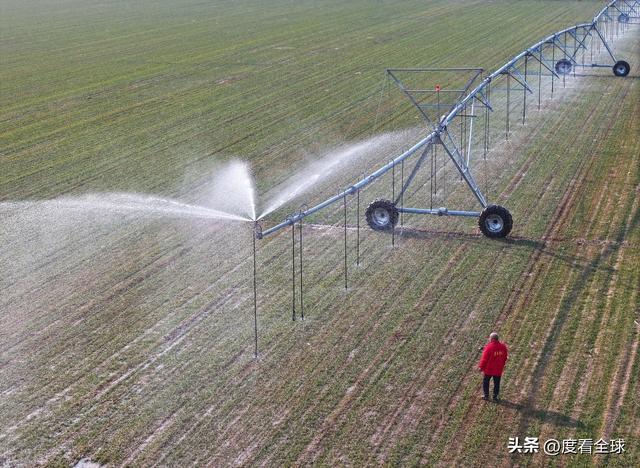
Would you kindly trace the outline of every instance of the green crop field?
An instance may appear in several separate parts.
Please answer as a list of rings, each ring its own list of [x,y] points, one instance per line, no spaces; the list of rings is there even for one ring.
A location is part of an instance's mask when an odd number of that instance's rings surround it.
[[[423,129],[415,109],[384,77],[385,67],[481,67],[490,72],[545,35],[592,18],[605,2],[544,0],[369,0],[337,1],[1,0],[0,15],[0,466],[72,466],[82,460],[110,466],[342,465],[539,466],[640,466],[640,26],[634,25],[614,42],[616,53],[632,64],[628,78],[616,78],[607,70],[587,70],[556,84],[537,110],[532,100],[525,125],[517,119],[523,105],[516,102],[508,141],[497,109],[488,157],[474,166],[491,201],[508,207],[514,218],[514,232],[503,241],[483,238],[474,219],[405,216],[394,237],[368,229],[363,214],[368,202],[391,191],[389,174],[363,191],[359,221],[355,197],[348,198],[346,232],[341,203],[304,221],[303,300],[298,265],[293,300],[291,228],[257,241],[258,357],[254,358],[252,223],[67,209],[41,200],[115,192],[147,194],[223,209],[226,195],[213,197],[215,174],[232,160],[247,160],[255,180],[258,211],[297,175],[308,177],[309,164],[356,146],[367,154],[261,220],[264,227],[273,226],[304,203],[311,205],[332,195],[416,142]],[[623,454],[509,454],[509,437],[552,439],[625,439]],[[511,348],[499,405],[480,401],[479,350],[494,329]],[[443,167],[436,202],[469,203],[468,191],[451,166]],[[430,194],[423,178],[405,202],[423,207]],[[344,288],[344,231],[347,235],[348,289]]]

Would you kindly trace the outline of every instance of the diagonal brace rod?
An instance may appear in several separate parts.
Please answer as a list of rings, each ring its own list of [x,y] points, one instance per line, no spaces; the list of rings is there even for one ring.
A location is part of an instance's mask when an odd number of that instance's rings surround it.
[[[425,148],[421,155],[416,162],[415,166],[402,187],[399,194],[393,202],[397,205],[403,197],[405,193],[421,166],[424,161],[428,156],[431,149],[432,143],[430,142]]]
[[[595,24],[593,28],[596,32],[600,38],[603,44],[610,56],[614,62],[617,62],[617,60],[608,44],[606,40],[601,33],[599,29]]]
[[[564,47],[559,43],[560,42],[555,40],[559,38],[560,37],[556,36],[553,41],[553,45],[562,51],[568,59],[570,59],[573,63],[577,63],[573,56],[567,51],[565,47]]]
[[[533,94],[533,91],[522,75],[518,69],[515,66],[513,67],[503,73],[509,75],[519,84],[524,88],[531,94]],[[512,73],[511,70],[512,70],[517,73],[516,74]]]
[[[488,204],[484,196],[465,163],[465,162],[447,129],[445,129],[440,135],[440,143],[459,172],[483,208],[487,208]],[[443,134],[448,138],[449,142],[445,143],[442,139]]]
[[[545,57],[543,57],[543,53],[542,46],[539,50],[540,56],[540,58],[533,53],[531,56],[533,58],[538,62],[546,69],[550,72],[557,78],[559,78],[559,76],[554,69],[550,68],[545,62],[545,61],[541,59]]]
[[[400,80],[394,74],[391,70],[387,69],[387,74],[393,79],[396,84],[418,110],[425,119],[429,125],[434,126],[434,122],[430,119],[420,104],[407,89]]]

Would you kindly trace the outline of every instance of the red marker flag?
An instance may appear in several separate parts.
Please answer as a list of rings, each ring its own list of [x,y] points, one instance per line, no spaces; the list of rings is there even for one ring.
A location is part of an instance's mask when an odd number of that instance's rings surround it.
[[[435,87],[435,91],[438,92],[441,90],[441,89],[440,85],[436,85]]]

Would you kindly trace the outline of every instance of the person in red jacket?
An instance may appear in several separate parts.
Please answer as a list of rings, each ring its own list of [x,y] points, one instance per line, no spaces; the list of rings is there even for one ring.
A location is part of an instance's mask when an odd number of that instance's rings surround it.
[[[493,390],[493,397],[494,401],[499,401],[500,382],[504,367],[508,358],[508,350],[506,345],[499,341],[498,333],[492,332],[490,335],[490,341],[484,348],[482,356],[479,363],[479,370],[484,373],[483,386],[484,400],[489,400],[489,392],[490,380],[493,378],[494,385]]]

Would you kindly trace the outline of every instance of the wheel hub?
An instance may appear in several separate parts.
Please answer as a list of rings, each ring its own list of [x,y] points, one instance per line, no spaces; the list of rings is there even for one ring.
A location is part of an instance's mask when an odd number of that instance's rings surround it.
[[[373,214],[372,218],[375,224],[379,226],[387,226],[390,222],[390,215],[387,209],[381,208],[377,208],[373,210]]]
[[[485,223],[488,231],[496,233],[499,232],[503,229],[504,223],[503,219],[499,215],[495,214],[491,214],[486,218]]]
[[[571,72],[572,66],[571,62],[567,60],[562,60],[560,61],[559,61],[556,67],[556,71],[560,74],[564,74],[565,75]]]

